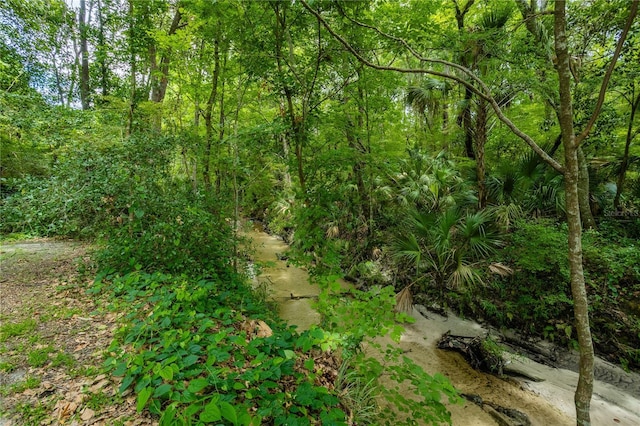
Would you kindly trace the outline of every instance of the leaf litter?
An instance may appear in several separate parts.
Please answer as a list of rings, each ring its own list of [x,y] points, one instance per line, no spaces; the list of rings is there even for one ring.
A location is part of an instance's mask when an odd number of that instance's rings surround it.
[[[0,396],[0,426],[10,426],[27,424],[48,425],[110,425],[118,423],[129,426],[158,424],[146,413],[137,413],[135,396],[131,394],[118,395],[119,379],[101,374],[104,352],[109,346],[118,327],[119,315],[101,308],[107,304],[98,297],[85,295],[85,291],[91,284],[91,273],[83,268],[89,264],[89,246],[74,242],[46,240],[0,246]],[[27,331],[21,332],[20,325],[35,323],[34,328],[22,327]]]

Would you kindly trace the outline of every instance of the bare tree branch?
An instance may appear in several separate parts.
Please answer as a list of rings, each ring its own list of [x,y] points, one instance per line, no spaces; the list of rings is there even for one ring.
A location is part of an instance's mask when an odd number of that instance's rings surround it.
[[[548,164],[559,173],[564,174],[564,168],[560,163],[550,156],[528,135],[519,129],[509,118],[505,116],[499,104],[492,95],[488,86],[469,69],[458,64],[443,60],[423,57],[404,40],[400,38],[387,34],[375,27],[361,24],[361,26],[370,28],[383,36],[400,43],[411,52],[414,57],[424,62],[444,65],[460,71],[478,85],[480,89],[468,81],[456,75],[438,71],[432,69],[410,68],[377,65],[368,60],[361,54],[343,37],[332,28],[319,12],[309,6],[306,0],[300,0],[302,5],[319,20],[328,32],[338,41],[356,58],[367,67],[375,69],[410,74],[427,74],[455,81],[468,88],[475,94],[490,104],[499,120],[503,122],[512,132],[526,143]]]

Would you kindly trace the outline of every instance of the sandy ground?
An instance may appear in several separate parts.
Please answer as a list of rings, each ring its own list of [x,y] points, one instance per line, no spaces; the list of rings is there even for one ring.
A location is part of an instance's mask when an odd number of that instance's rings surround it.
[[[483,334],[487,331],[477,323],[460,319],[453,316],[445,318],[435,314],[427,314],[427,319],[414,309],[415,324],[408,326],[401,343],[411,349],[410,356],[430,373],[439,371],[448,376],[456,388],[465,393],[477,394],[486,402],[490,402],[509,408],[514,408],[528,415],[532,425],[575,425],[575,409],[573,403],[573,395],[577,381],[577,373],[566,369],[554,368],[537,363],[521,356],[510,356],[510,370],[519,370],[524,376],[535,377],[538,381],[520,378],[503,380],[497,377],[480,373],[471,369],[459,354],[444,352],[435,348],[435,344],[442,334],[448,331],[455,335],[471,336]],[[640,400],[631,393],[634,389],[626,390],[596,379],[594,386],[594,395],[591,408],[592,425],[620,425],[635,426],[640,425]],[[626,378],[627,383],[638,383],[639,375],[629,374],[614,366],[610,366],[610,375]],[[454,419],[454,425],[468,425],[485,424],[463,418]],[[606,363],[601,360],[597,362],[603,369]]]
[[[477,395],[485,402],[484,409],[474,403],[467,401],[462,405],[449,405],[454,426],[493,426],[499,423],[492,414],[489,404],[515,409],[526,414],[533,426],[552,426],[575,425],[575,410],[573,404],[573,394],[578,375],[570,370],[553,368],[537,363],[521,356],[511,356],[511,370],[519,370],[524,376],[535,377],[538,381],[511,377],[501,378],[473,370],[460,354],[437,349],[436,344],[440,337],[449,330],[453,335],[472,336],[485,334],[487,330],[477,323],[460,319],[454,316],[444,317],[421,310],[423,314],[414,309],[415,323],[407,326],[400,343],[407,355],[431,374],[443,373],[461,393]],[[267,283],[284,319],[303,328],[309,327],[318,317],[307,300],[292,300],[290,295],[317,294],[318,289],[308,284],[308,277],[305,271],[288,265],[277,257],[277,253],[284,253],[289,247],[279,239],[263,232],[253,231],[248,234],[253,240],[256,248],[255,259],[266,264],[259,279]],[[593,426],[618,425],[635,426],[640,425],[640,379],[638,375],[629,374],[603,361],[597,361],[601,376],[610,378],[615,385],[596,380],[591,412]]]

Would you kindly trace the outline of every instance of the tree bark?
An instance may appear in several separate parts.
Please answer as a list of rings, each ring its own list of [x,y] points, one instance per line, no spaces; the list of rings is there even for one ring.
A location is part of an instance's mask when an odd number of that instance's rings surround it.
[[[487,103],[483,99],[479,99],[476,119],[475,140],[476,164],[476,174],[478,189],[478,207],[481,209],[485,209],[487,202],[487,195],[485,179],[486,179],[485,150],[485,146],[487,139],[487,117],[488,113],[487,108]]]
[[[300,115],[296,114],[293,99],[293,91],[288,83],[283,82],[283,90],[286,103],[286,114],[291,126],[286,133],[289,141],[287,145],[293,144],[294,152],[296,158],[298,179],[302,192],[305,193],[306,183],[303,162],[304,129],[306,116],[303,111]],[[276,62],[279,75],[283,78],[284,74],[283,62],[286,62],[283,51],[285,39],[287,35],[286,10],[281,10],[281,5],[277,2],[273,4],[273,8],[276,18],[276,25],[274,31],[275,36]],[[294,60],[290,37],[288,37],[289,40],[288,67],[294,67]]]
[[[136,103],[136,53],[134,39],[135,39],[134,18],[134,0],[128,0],[128,14],[129,26],[128,31],[130,55],[130,94],[126,134],[131,135],[134,130],[134,115]]]
[[[212,81],[212,87],[208,98],[204,115],[205,123],[205,147],[203,173],[203,180],[205,188],[208,192],[211,188],[211,178],[210,173],[211,153],[213,141],[213,108],[216,102],[218,88],[218,84],[220,72],[220,54],[219,41],[216,37],[214,41],[214,67]]]
[[[218,144],[221,146],[224,140],[225,132],[225,123],[226,119],[225,108],[225,81],[223,77],[221,84],[221,90],[219,103],[218,140]],[[219,161],[216,173],[216,193],[220,195],[222,188],[222,182],[223,174]],[[225,56],[224,54],[222,69],[226,69],[227,54],[225,50]],[[234,141],[234,149],[237,149],[237,145]],[[233,173],[236,174],[237,172],[234,167]],[[237,123],[237,117],[239,111],[236,115],[236,125]],[[233,132],[237,134],[237,130]],[[238,110],[240,107],[238,104]]]
[[[364,125],[362,104],[363,98],[363,90],[358,86],[358,110],[357,117],[355,121],[349,113],[347,109],[346,100],[344,106],[346,119],[345,134],[349,147],[353,152],[355,157],[352,169],[359,197],[359,202],[358,204],[359,210],[358,214],[364,216],[367,210],[368,196],[367,190],[364,181],[364,175],[366,168],[366,161],[362,160],[366,153],[366,149],[363,144],[360,136],[363,130]],[[360,69],[357,74],[360,74]]]
[[[151,69],[152,73],[158,72],[160,76],[159,79],[155,75],[153,78],[151,98],[152,102],[161,103],[165,97],[168,84],[168,78],[170,59],[171,49],[168,49],[162,53],[159,66],[156,65],[155,69]],[[177,4],[172,22],[167,35],[170,36],[174,35],[179,27],[182,17],[180,10],[180,4]],[[156,60],[154,56],[151,64],[156,64]],[[156,49],[154,47],[153,51],[155,57]]]
[[[557,58],[557,71],[559,78],[560,110],[559,115],[564,147],[565,163],[565,183],[569,254],[570,280],[574,306],[575,326],[578,339],[580,353],[579,368],[579,378],[574,399],[576,410],[576,426],[590,426],[590,403],[593,391],[594,369],[594,351],[589,322],[588,304],[583,267],[581,242],[582,234],[578,188],[579,169],[576,137],[574,132],[571,87],[571,77],[566,30],[566,2],[562,0],[557,0],[555,4],[554,19],[555,50]]]
[[[151,73],[150,83],[151,87],[151,101],[157,104],[162,104],[165,97],[169,79],[169,70],[171,50],[170,47],[164,51],[161,57],[159,65],[157,63],[157,50],[156,46],[152,44],[149,48],[150,55]],[[180,2],[175,7],[175,13],[167,35],[170,36],[174,35],[179,27],[182,17],[180,10]],[[162,111],[159,110],[153,120],[153,126],[156,131],[160,131],[162,123]]]
[[[590,179],[586,157],[581,147],[577,146],[577,153],[579,173],[578,178],[578,194],[579,198],[580,212],[582,223],[584,229],[596,229],[596,223],[591,209],[590,196]]]
[[[471,106],[473,94],[469,87],[465,87],[463,110],[461,112],[459,122],[462,126],[464,133],[465,154],[470,159],[476,159],[476,155],[474,151],[473,134],[474,134],[473,123],[471,115]],[[466,14],[474,3],[476,0],[468,0],[465,5],[461,8],[458,4],[457,0],[453,0],[455,7],[456,14],[455,16],[459,34],[463,35],[464,29],[464,20]],[[465,67],[469,66],[466,56],[466,52],[464,50],[460,55],[460,63]]]
[[[81,105],[83,110],[87,110],[90,108],[89,68],[87,32],[87,22],[88,18],[86,15],[86,0],[80,0],[80,6],[78,19],[80,38],[81,61],[80,82],[80,91]]]
[[[104,19],[102,13],[102,5],[100,0],[98,0],[98,22],[99,26],[98,30],[98,47],[96,55],[100,65],[101,89],[101,93],[104,98],[109,95],[108,70],[106,56],[107,47],[105,43],[104,28]]]

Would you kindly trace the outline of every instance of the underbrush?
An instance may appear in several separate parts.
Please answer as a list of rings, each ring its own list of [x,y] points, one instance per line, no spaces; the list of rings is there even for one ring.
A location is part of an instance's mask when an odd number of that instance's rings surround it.
[[[337,298],[335,285],[325,284],[319,307],[327,319],[322,325],[300,333],[277,318],[244,282],[240,275],[224,280],[135,271],[125,274],[99,274],[90,292],[110,294],[111,309],[128,312],[108,352],[104,368],[115,376],[122,377],[120,392],[135,392],[139,411],[146,409],[159,416],[161,425],[208,424],[257,425],[261,424],[280,425],[414,424],[417,418],[429,424],[450,423],[450,418],[444,402],[456,403],[459,398],[447,379],[440,375],[430,376],[409,359],[394,345],[382,346],[374,340],[390,331],[397,339],[402,328],[395,321],[405,319],[393,312],[394,293],[392,288],[361,292],[354,290]],[[363,343],[379,352],[379,358],[366,355],[362,350]],[[382,385],[380,381],[386,374],[395,386]],[[398,419],[398,412],[410,413],[409,419]],[[406,389],[410,389],[411,397],[405,396]]]
[[[564,225],[542,220],[534,222],[521,222],[509,238],[507,246],[493,259],[511,267],[514,273],[509,276],[486,275],[485,286],[478,288],[478,294],[450,294],[449,302],[463,314],[483,318],[495,326],[515,329],[527,335],[541,337],[568,347],[577,348],[577,339],[575,335],[567,256],[567,231]],[[595,347],[599,354],[627,368],[640,369],[640,354],[637,349],[640,345],[640,309],[634,302],[640,294],[640,251],[635,240],[627,238],[621,234],[611,239],[611,228],[606,232],[586,231],[583,240],[583,249],[585,276],[590,305],[590,317]]]
[[[135,393],[138,412],[147,410],[158,417],[161,425],[292,425],[413,424],[420,419],[429,424],[451,423],[445,403],[460,401],[456,392],[443,376],[429,376],[392,345],[383,347],[374,340],[392,331],[399,338],[399,322],[407,318],[394,312],[395,295],[392,287],[364,292],[354,290],[342,295],[327,280],[318,307],[327,322],[300,333],[283,323],[269,308],[265,298],[251,288],[236,250],[240,243],[227,218],[231,210],[222,198],[213,198],[172,177],[171,170],[177,147],[176,139],[138,136],[101,148],[83,147],[57,162],[52,178],[14,181],[15,192],[0,204],[3,219],[0,232],[53,236],[62,235],[98,239],[99,250],[93,257],[99,272],[90,293],[106,295],[112,310],[127,314],[108,351],[104,369],[120,379],[120,393]],[[365,344],[379,352],[378,358],[367,357],[362,350]],[[380,382],[387,372],[393,386]]]
[[[168,425],[216,423],[240,425],[269,424],[293,425],[310,424],[309,419],[319,419],[324,424],[345,424],[345,414],[333,385],[339,366],[337,358],[329,351],[330,339],[320,328],[299,335],[271,315],[264,305],[253,297],[250,289],[238,280],[230,283],[208,280],[193,281],[184,276],[135,272],[130,274],[99,277],[93,291],[109,290],[114,298],[114,308],[131,312],[111,347],[105,367],[115,375],[123,377],[120,392],[131,388],[136,392],[138,411],[146,408],[160,416],[160,424]]]

